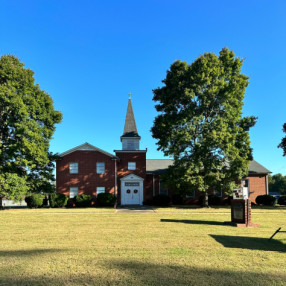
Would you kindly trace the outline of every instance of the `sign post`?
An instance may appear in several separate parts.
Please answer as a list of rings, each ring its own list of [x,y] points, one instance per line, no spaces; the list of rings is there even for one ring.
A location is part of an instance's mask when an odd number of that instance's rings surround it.
[[[242,188],[234,189],[233,192],[233,200],[231,200],[231,222],[227,223],[238,227],[259,227],[259,225],[257,224],[253,224],[251,221],[251,201],[248,197],[248,187],[242,186],[240,187]]]

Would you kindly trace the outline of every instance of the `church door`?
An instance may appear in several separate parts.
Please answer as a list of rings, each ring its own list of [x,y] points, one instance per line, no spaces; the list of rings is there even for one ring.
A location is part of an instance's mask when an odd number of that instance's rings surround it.
[[[125,182],[124,194],[125,196],[125,204],[128,205],[135,205],[140,204],[140,198],[139,194],[140,186],[139,182]]]

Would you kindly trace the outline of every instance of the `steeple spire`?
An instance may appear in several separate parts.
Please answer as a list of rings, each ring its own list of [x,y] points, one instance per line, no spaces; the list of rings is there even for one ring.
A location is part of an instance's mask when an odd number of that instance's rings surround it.
[[[129,97],[128,104],[125,121],[124,129],[123,134],[121,137],[122,145],[122,149],[125,150],[139,150],[139,143],[141,138],[138,133],[135,120],[132,104],[131,99],[131,93],[129,93]]]
[[[125,120],[125,124],[123,133],[122,137],[139,137],[136,125],[133,109],[131,99],[131,93],[129,93],[129,97],[127,111]]]

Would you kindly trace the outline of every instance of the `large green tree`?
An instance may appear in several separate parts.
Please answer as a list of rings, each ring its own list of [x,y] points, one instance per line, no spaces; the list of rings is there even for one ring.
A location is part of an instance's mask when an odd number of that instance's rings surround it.
[[[165,155],[174,157],[174,165],[170,167],[165,180],[178,189],[193,189],[205,192],[205,205],[209,204],[207,190],[214,187],[230,193],[236,185],[237,180],[247,175],[249,162],[252,157],[252,151],[250,145],[249,128],[255,125],[256,117],[243,117],[242,112],[245,89],[248,85],[248,77],[240,72],[243,62],[239,57],[235,57],[234,52],[224,47],[218,57],[213,53],[206,53],[198,58],[190,65],[183,61],[175,61],[167,72],[166,78],[162,81],[164,85],[154,90],[153,100],[157,103],[155,107],[159,114],[155,119],[152,129],[153,137],[157,139],[158,149],[163,151]]]
[[[282,148],[283,152],[283,156],[286,156],[286,136],[282,138],[281,142],[278,146],[278,148]],[[284,123],[283,126],[282,130],[285,134],[286,132],[286,123]]]
[[[61,122],[62,114],[54,109],[52,99],[48,93],[40,89],[39,85],[35,83],[32,70],[24,67],[17,57],[10,55],[5,55],[0,58],[0,183],[0,202],[2,205],[2,198],[6,197],[10,199],[20,199],[27,189],[32,189],[35,185],[35,178],[47,177],[47,173],[51,173],[49,167],[51,163],[51,158],[49,151],[49,142],[55,130],[55,124]],[[17,182],[12,184],[12,181]]]
[[[269,175],[269,192],[277,192],[284,195],[286,194],[286,176],[281,175],[283,174],[277,173],[279,174]]]

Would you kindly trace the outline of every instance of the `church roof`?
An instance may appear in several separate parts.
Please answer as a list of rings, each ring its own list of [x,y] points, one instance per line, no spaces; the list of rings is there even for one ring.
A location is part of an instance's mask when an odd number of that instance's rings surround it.
[[[86,143],[80,145],[68,150],[64,152],[59,154],[60,157],[67,155],[76,151],[97,151],[106,155],[112,158],[117,158],[116,156],[101,149],[86,142]]]
[[[131,100],[129,97],[127,111],[125,120],[125,124],[123,134],[121,137],[139,137],[137,129],[132,105]]]
[[[169,166],[173,164],[173,160],[169,159],[147,159],[146,162],[146,172],[149,173],[158,174],[162,174],[167,170],[168,166]],[[272,172],[270,171],[260,164],[254,160],[251,160],[249,166],[249,175],[254,174],[268,174]]]

